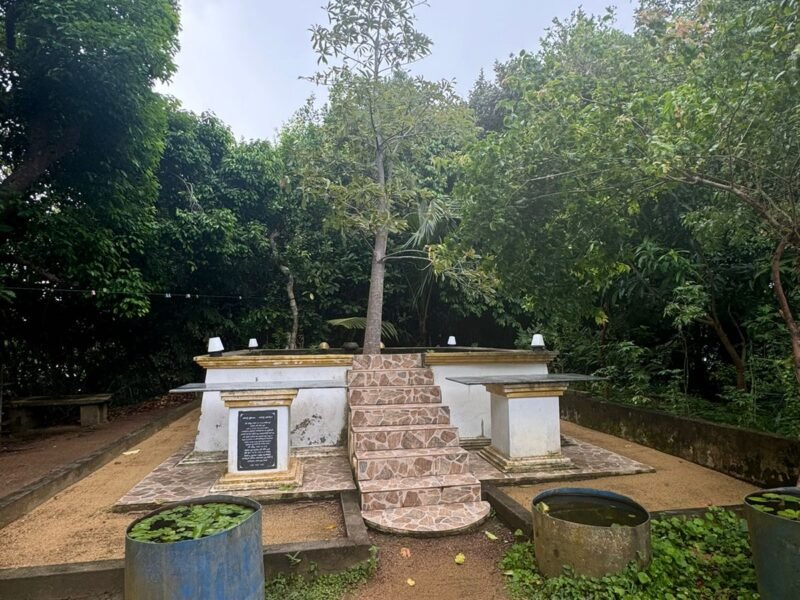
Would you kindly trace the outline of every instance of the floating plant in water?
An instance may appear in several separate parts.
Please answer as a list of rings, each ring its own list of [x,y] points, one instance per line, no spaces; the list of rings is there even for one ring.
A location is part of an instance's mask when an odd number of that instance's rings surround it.
[[[166,543],[203,538],[231,529],[248,518],[254,512],[253,508],[236,504],[224,503],[208,503],[204,504],[188,505],[165,510],[142,520],[132,527],[128,535],[132,539],[145,542]]]
[[[771,492],[765,492],[752,495],[746,498],[746,502],[756,510],[790,520],[800,521],[800,496]]]

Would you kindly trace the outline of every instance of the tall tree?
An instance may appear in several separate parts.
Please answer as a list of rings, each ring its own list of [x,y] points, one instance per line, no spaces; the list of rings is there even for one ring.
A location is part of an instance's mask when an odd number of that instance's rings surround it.
[[[460,105],[448,82],[433,83],[407,75],[406,67],[430,54],[431,40],[416,29],[414,10],[426,2],[413,0],[333,0],[326,6],[329,26],[316,25],[312,29],[312,43],[324,68],[314,79],[331,87],[331,120],[337,122],[344,145],[340,151],[352,153],[351,167],[361,164],[342,178],[338,196],[350,208],[347,212],[350,222],[373,235],[371,271],[364,343],[364,353],[380,353],[386,261],[408,255],[424,258],[424,251],[399,252],[390,257],[386,252],[390,234],[406,229],[402,208],[415,193],[412,175],[403,171],[402,154],[410,150],[419,138],[444,125],[442,118],[449,108]],[[365,171],[367,160],[372,167]]]
[[[704,339],[694,350],[699,366],[715,363],[717,353],[731,362],[739,389],[747,388],[747,321],[756,320],[769,284],[763,274],[772,272],[772,287],[790,335],[795,374],[800,377],[797,360],[798,339],[791,308],[792,294],[781,287],[781,276],[798,279],[780,254],[794,251],[797,212],[798,107],[797,1],[745,1],[670,2],[644,2],[634,35],[613,28],[613,16],[590,17],[580,12],[551,29],[538,54],[524,58],[535,66],[509,71],[510,100],[502,132],[487,136],[465,161],[465,231],[485,254],[494,254],[493,267],[503,274],[505,287],[525,296],[544,322],[594,322],[605,340],[610,329],[631,334],[621,319],[631,321],[635,311],[630,294],[650,309],[647,326],[668,324],[677,335]],[[528,269],[517,269],[520,259],[529,261]]]
[[[0,249],[9,268],[6,274],[19,284],[53,284],[98,288],[98,297],[122,312],[136,314],[148,309],[138,263],[152,218],[152,205],[157,192],[155,172],[163,146],[166,121],[163,99],[151,89],[156,82],[166,80],[174,70],[173,56],[177,49],[178,16],[176,0],[145,0],[138,2],[119,0],[71,0],[60,2],[41,0],[3,0],[0,4],[0,20],[4,34],[0,50],[0,196]],[[116,303],[102,290],[129,291],[129,296]]]

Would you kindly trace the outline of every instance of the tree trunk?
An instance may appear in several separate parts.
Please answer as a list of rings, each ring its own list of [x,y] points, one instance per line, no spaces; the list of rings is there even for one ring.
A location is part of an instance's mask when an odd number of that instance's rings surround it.
[[[381,333],[385,271],[385,257],[388,238],[388,232],[386,227],[382,227],[376,232],[373,250],[366,322],[363,350],[364,354],[380,354]]]
[[[783,238],[779,243],[773,254],[771,264],[771,272],[773,287],[773,291],[779,306],[779,313],[785,322],[790,336],[792,350],[794,374],[799,385],[800,383],[800,329],[797,324],[790,309],[786,295],[782,286],[780,267],[781,260],[787,244],[787,238]]]
[[[276,240],[279,235],[277,231],[269,235],[269,240],[274,259],[279,269],[287,278],[286,290],[292,316],[292,328],[287,341],[287,349],[292,350],[296,349],[299,329],[299,311],[294,292],[294,278],[288,266],[280,264],[279,257],[279,253]]]
[[[734,365],[736,372],[736,388],[743,391],[747,389],[746,380],[746,363],[732,342],[719,321],[714,315],[707,315],[711,325],[718,337],[723,347]]]
[[[42,123],[33,123],[28,136],[28,146],[21,163],[12,170],[7,177],[0,182],[0,197],[21,194],[46,173],[48,169],[65,156],[78,145],[80,131],[76,128],[70,128],[60,132],[54,132]]]
[[[297,343],[299,328],[299,312],[294,292],[294,279],[288,268],[282,267],[281,269],[288,278],[286,287],[292,316],[292,327],[288,341],[288,349],[293,350],[297,348]]]
[[[380,354],[384,287],[386,262],[385,258],[388,239],[388,225],[381,224],[375,234],[373,249],[367,312],[363,348],[363,354]],[[386,195],[386,169],[382,134],[376,125],[375,154],[376,178],[380,188],[380,195],[378,199],[378,213],[383,217],[389,217],[389,207]]]

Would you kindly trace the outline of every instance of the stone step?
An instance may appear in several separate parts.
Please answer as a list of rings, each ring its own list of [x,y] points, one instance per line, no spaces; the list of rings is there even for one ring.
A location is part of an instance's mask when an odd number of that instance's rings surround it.
[[[477,527],[487,519],[490,513],[490,506],[487,501],[443,504],[423,506],[396,508],[385,510],[362,511],[362,516],[369,527],[387,533],[425,537],[461,533]]]
[[[347,380],[348,386],[357,387],[392,386],[403,386],[434,385],[434,376],[431,368],[415,368],[413,369],[373,370],[352,370],[347,372]]]
[[[349,387],[347,392],[348,401],[351,406],[413,404],[437,404],[441,402],[441,392],[439,386],[429,386],[387,387]]]
[[[395,405],[371,406],[353,406],[350,411],[350,426],[354,427],[415,425],[434,424],[450,424],[450,410],[448,406],[437,404],[393,404]]]
[[[360,482],[361,502],[361,510],[381,510],[414,506],[481,501],[481,484],[472,473],[466,474],[422,477],[416,478],[399,478],[384,480],[369,480]]]
[[[355,355],[353,358],[353,370],[372,370],[377,369],[381,370],[418,368],[423,366],[422,354],[375,354],[371,355]]]
[[[416,425],[356,427],[352,428],[353,439],[351,449],[356,452],[367,451],[409,449],[450,447],[459,445],[458,428],[447,425],[430,424],[428,425]]]
[[[448,475],[469,473],[469,452],[458,447],[446,447],[403,450],[360,451],[355,453],[356,476],[359,481],[367,480],[418,477],[438,475]]]

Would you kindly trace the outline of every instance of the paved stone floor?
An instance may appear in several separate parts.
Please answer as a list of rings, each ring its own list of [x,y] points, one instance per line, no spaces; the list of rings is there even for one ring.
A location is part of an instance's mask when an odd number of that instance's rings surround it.
[[[576,480],[616,475],[629,475],[654,472],[652,467],[572,437],[562,435],[562,454],[572,460],[573,466],[565,469],[507,474],[501,472],[482,458],[477,451],[470,451],[469,469],[479,480],[507,485],[565,480]],[[164,503],[184,500],[209,494],[212,486],[225,471],[225,462],[197,463],[181,461],[191,453],[192,445],[187,444],[160,465],[115,503],[113,510],[119,512],[153,509]],[[349,463],[343,454],[298,452],[297,457],[303,464],[303,485],[289,490],[281,488],[235,492],[229,494],[251,497],[260,501],[283,500],[329,496],[345,490],[357,489]]]
[[[470,530],[481,523],[489,517],[491,507],[488,502],[470,502],[466,503],[454,503],[398,508],[390,510],[382,510],[362,511],[362,516],[370,527],[379,531],[394,533],[398,532],[411,533],[418,536],[426,533],[435,534],[452,534],[464,531]]]
[[[113,511],[124,512],[152,509],[163,503],[180,501],[210,494],[210,489],[225,471],[225,462],[179,464],[183,458],[190,454],[193,444],[187,444],[148,475],[114,504]],[[350,466],[345,456],[341,453],[334,455],[312,456],[297,456],[303,465],[303,485],[290,489],[281,488],[225,492],[230,495],[250,497],[258,501],[282,500],[329,496],[342,491],[356,489]]]
[[[630,475],[642,473],[650,473],[655,470],[650,466],[572,437],[561,435],[562,455],[572,460],[572,467],[521,473],[503,473],[481,457],[477,451],[470,451],[470,468],[479,480],[506,485],[529,483],[541,483],[562,480],[577,480],[616,475]]]

